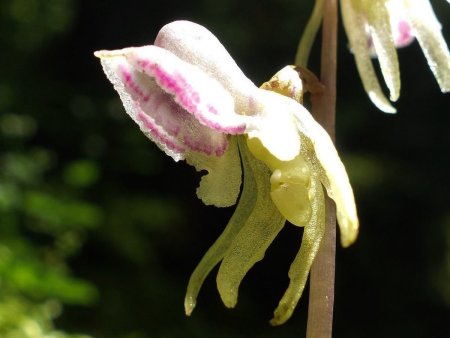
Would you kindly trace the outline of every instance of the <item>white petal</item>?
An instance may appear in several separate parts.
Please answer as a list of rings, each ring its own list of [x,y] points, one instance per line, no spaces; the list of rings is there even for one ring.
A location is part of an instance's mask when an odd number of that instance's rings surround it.
[[[294,117],[291,115],[292,105],[297,103],[295,101],[280,94],[262,89],[259,89],[257,93],[253,98],[255,114],[248,123],[246,132],[250,138],[258,138],[269,152],[278,159],[282,161],[288,161],[293,159],[299,154],[300,148],[300,140]],[[304,107],[299,104],[295,106],[306,111]]]
[[[160,31],[154,44],[170,51],[186,62],[193,64],[220,82],[228,92],[230,92],[235,100],[236,111],[240,113],[248,107],[247,96],[257,88],[244,74],[219,40],[208,30],[204,27],[195,23],[187,21],[175,21],[164,26]]]

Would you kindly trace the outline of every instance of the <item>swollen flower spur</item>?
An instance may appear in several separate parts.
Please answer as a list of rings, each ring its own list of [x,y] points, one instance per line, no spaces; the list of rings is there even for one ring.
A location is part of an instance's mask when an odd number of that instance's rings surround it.
[[[357,237],[358,223],[353,194],[345,169],[329,136],[300,103],[303,88],[297,73],[290,67],[285,68],[261,88],[256,87],[242,72],[220,42],[205,28],[192,22],[176,21],[163,27],[156,38],[155,45],[96,52],[107,76],[117,90],[127,112],[147,136],[176,161],[185,160],[199,171],[206,170],[196,194],[205,204],[222,207],[234,205],[239,198],[235,211],[221,235],[204,256],[190,278],[185,299],[185,309],[188,316],[193,311],[201,285],[213,268],[220,263],[217,279],[217,286],[224,304],[230,308],[236,305],[240,282],[253,265],[263,258],[265,251],[288,220],[293,224],[304,228],[302,243],[289,271],[290,283],[275,312],[273,324],[281,324],[290,317],[303,291],[311,265],[318,250],[325,226],[324,187],[328,195],[335,201],[343,246],[351,245]]]
[[[400,91],[400,74],[397,56],[396,47],[403,47],[408,45],[416,38],[421,46],[430,67],[439,85],[442,92],[450,92],[450,53],[441,31],[441,26],[434,13],[429,0],[341,0],[341,6],[344,26],[348,37],[351,49],[355,56],[357,67],[365,89],[373,103],[382,111],[392,113],[396,111],[384,95],[377,79],[371,60],[372,55],[378,57],[383,76],[390,93],[390,101],[397,101]]]

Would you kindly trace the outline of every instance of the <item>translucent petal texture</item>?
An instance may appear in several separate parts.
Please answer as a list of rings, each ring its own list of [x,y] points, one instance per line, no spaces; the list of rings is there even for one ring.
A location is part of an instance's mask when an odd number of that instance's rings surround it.
[[[325,224],[325,208],[324,197],[321,183],[317,178],[313,178],[311,182],[311,186],[309,190],[309,194],[312,210],[311,216],[304,230],[300,249],[291,265],[289,272],[290,283],[285,293],[281,299],[278,306],[274,312],[274,316],[270,323],[273,325],[280,325],[286,322],[291,316],[304,290],[311,266],[318,251],[324,234]]]
[[[240,191],[241,179],[241,169],[239,153],[237,145],[237,141],[235,137],[231,137],[228,148],[222,156],[210,156],[200,153],[190,151],[186,152],[186,162],[193,166],[199,171],[207,170],[208,174],[203,176],[197,189],[197,196],[203,201],[205,205],[214,205],[220,207],[227,207],[235,204]]]
[[[160,46],[176,55],[180,58],[198,67],[203,71],[220,82],[228,92],[232,95],[235,100],[236,111],[241,114],[245,113],[249,115],[248,108],[249,103],[248,99],[257,88],[243,73],[218,39],[208,30],[202,26],[192,22],[186,21],[175,21],[164,26],[158,34],[155,41],[155,45]]]
[[[448,46],[441,32],[441,26],[436,17],[429,1],[427,0],[404,0],[405,5],[405,9],[409,18],[409,22],[412,27],[413,33],[417,39],[427,59],[429,66],[433,73],[439,85],[442,92],[450,92],[450,54]]]
[[[270,197],[270,173],[268,169],[264,164],[253,157],[248,150],[245,144],[241,148],[241,152],[246,154],[242,156],[242,160],[247,160],[256,184],[256,199],[255,206],[242,228],[235,237],[230,245],[220,266],[217,278],[217,286],[222,299],[224,303],[227,307],[234,307],[237,301],[238,291],[239,286],[245,275],[255,263],[259,261],[264,257],[265,251],[285,224],[285,219],[279,212]]]
[[[210,248],[204,256],[192,274],[189,281],[185,298],[185,311],[187,315],[191,314],[196,304],[199,291],[206,277],[217,264],[222,260],[234,239],[245,224],[250,215],[253,211],[256,201],[257,191],[255,179],[247,157],[247,152],[242,152],[242,162],[244,175],[242,192],[235,210],[231,218],[223,232],[220,236]]]
[[[341,242],[342,246],[347,247],[355,241],[358,233],[359,224],[353,192],[348,176],[331,139],[324,129],[315,121],[309,113],[302,110],[294,110],[293,113],[297,120],[297,124],[301,134],[302,148],[300,154],[308,163],[312,167],[311,171],[312,175],[316,175],[325,187],[329,196],[336,202],[337,215],[341,236]]]
[[[345,30],[350,43],[350,46],[354,54],[357,67],[359,73],[365,90],[374,104],[381,110],[388,113],[396,113],[395,109],[390,103],[383,93],[374,70],[367,41],[366,29],[367,17],[360,11],[362,7],[357,0],[341,0],[342,16]]]
[[[133,90],[128,89],[123,79],[124,76],[127,72],[130,76],[130,81],[127,83],[131,84],[132,75],[135,75],[124,57],[119,55],[109,56],[108,52],[97,52],[96,56],[100,57],[105,74],[114,86],[119,95],[127,113],[140,127],[143,133],[161,148],[166,154],[170,156],[176,161],[184,159],[184,153],[187,149],[180,140],[174,135],[179,126],[179,121],[163,119],[165,126],[157,123],[158,117],[152,118],[152,116],[145,113],[136,97],[143,97],[148,94],[138,93],[137,88]],[[163,115],[162,111],[170,111],[170,107],[155,104],[154,112],[159,116]],[[159,90],[155,95],[159,97],[162,93]]]
[[[390,100],[395,101],[398,99],[400,91],[400,74],[397,54],[393,38],[393,34],[391,28],[391,23],[389,14],[384,1],[372,1],[368,7],[367,16],[368,22],[370,29],[371,36],[373,40],[374,47],[380,63],[382,73],[387,86],[390,92]]]

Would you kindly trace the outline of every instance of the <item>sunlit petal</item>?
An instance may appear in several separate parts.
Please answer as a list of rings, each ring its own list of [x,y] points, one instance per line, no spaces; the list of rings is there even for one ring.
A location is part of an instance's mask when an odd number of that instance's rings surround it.
[[[241,114],[245,112],[248,113],[248,98],[257,87],[244,74],[219,40],[208,30],[204,27],[195,23],[187,21],[175,21],[164,26],[159,32],[155,41],[155,45],[162,47],[185,61],[195,65],[204,72],[218,81],[234,98],[236,111]]]
[[[394,44],[393,36],[389,14],[383,2],[377,1],[373,1],[371,5],[371,9],[368,14],[368,22],[370,27],[370,31],[376,53],[380,64],[382,73],[387,86],[390,92],[390,100],[395,101],[398,99],[400,91],[400,74],[396,48]]]

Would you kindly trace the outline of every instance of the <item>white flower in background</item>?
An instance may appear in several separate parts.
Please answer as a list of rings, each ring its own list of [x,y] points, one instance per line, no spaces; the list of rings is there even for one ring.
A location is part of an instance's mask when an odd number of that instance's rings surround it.
[[[384,79],[390,93],[390,101],[396,101],[400,93],[400,74],[396,48],[405,46],[417,39],[425,55],[429,65],[439,85],[442,92],[450,92],[450,53],[441,31],[441,26],[428,0],[341,0],[341,7],[344,25],[349,41],[351,49],[355,56],[357,67],[365,89],[373,103],[382,111],[392,113],[396,111],[382,91],[373,67],[371,56],[378,57]]]

